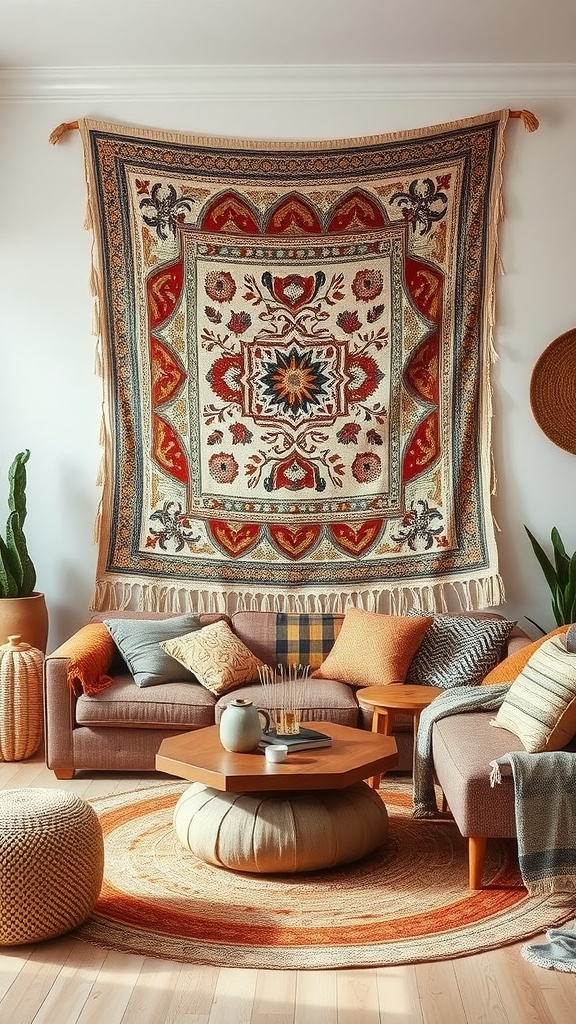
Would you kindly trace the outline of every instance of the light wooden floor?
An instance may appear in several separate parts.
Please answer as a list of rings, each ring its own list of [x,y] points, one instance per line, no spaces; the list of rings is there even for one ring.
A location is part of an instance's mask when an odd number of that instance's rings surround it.
[[[0,1024],[187,1024],[573,1024],[576,1020],[576,976],[533,967],[521,958],[518,945],[451,961],[374,969],[303,971],[277,971],[203,967],[108,951],[65,936],[59,939],[23,947],[0,947]],[[166,778],[154,775],[84,774],[69,782],[58,782],[44,766],[41,753],[28,762],[0,764],[0,789],[32,787],[66,788],[85,798],[149,786]]]

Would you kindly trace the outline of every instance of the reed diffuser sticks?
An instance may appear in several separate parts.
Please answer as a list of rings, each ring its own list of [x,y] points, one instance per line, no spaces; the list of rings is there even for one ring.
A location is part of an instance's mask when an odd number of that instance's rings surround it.
[[[309,676],[309,666],[295,665],[278,665],[276,669],[264,664],[259,669],[259,676],[263,691],[264,705],[274,719],[277,735],[291,735],[299,733],[301,710],[305,683]]]

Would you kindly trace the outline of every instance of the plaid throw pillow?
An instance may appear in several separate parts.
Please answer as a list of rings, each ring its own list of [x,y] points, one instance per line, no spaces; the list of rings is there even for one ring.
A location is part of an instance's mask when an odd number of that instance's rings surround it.
[[[311,670],[319,667],[331,649],[342,625],[343,616],[317,613],[303,614],[277,613],[276,658],[278,664],[309,666]]]

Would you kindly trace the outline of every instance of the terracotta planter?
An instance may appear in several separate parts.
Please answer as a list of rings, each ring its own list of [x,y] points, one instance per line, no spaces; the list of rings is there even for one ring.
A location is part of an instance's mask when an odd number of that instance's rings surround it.
[[[8,637],[12,635],[19,635],[24,642],[45,653],[47,644],[48,632],[48,615],[44,593],[35,593],[28,597],[8,598],[0,598],[0,644],[8,643]]]

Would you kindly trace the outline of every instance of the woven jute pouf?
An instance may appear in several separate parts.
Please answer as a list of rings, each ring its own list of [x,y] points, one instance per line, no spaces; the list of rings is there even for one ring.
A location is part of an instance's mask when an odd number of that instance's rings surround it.
[[[174,829],[182,845],[208,863],[240,871],[266,873],[299,872],[323,869],[358,860],[383,844],[388,834],[388,818],[385,805],[376,792],[362,782],[344,789],[307,792],[226,794],[196,782],[186,790],[175,807],[173,818]]]
[[[87,802],[67,792],[42,789],[6,790],[0,793],[0,945],[15,945],[43,940],[65,933],[83,922],[93,909],[102,884],[104,859],[102,831],[96,813]]]

